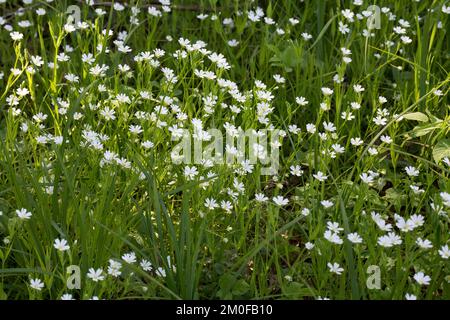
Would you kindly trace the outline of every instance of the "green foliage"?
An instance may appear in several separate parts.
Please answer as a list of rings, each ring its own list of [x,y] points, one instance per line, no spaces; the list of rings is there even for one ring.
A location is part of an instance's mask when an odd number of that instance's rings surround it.
[[[80,6],[81,25],[67,24],[67,7],[72,1],[33,1],[30,5],[17,0],[0,3],[0,173],[0,299],[59,299],[71,297],[78,299],[355,299],[450,299],[448,254],[450,215],[450,146],[448,18],[447,1],[376,1],[381,9],[380,28],[368,30],[367,3],[360,6],[353,1],[173,1],[169,10],[148,1],[127,1],[123,8],[116,2]],[[199,119],[204,130],[281,130],[283,136],[263,151],[268,152],[280,144],[276,175],[261,175],[265,164],[198,162],[178,163],[173,153],[179,129],[198,129]],[[80,289],[67,288],[67,266],[80,266]],[[366,282],[370,265],[380,267],[381,288],[369,289]],[[203,148],[213,142],[205,138]]]

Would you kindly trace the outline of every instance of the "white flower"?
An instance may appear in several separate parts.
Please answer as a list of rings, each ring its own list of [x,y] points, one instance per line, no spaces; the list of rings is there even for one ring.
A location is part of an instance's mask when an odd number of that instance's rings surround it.
[[[96,270],[93,268],[91,268],[88,270],[87,277],[91,279],[95,282],[102,281],[104,280],[104,276],[102,275],[103,271],[101,268],[100,268]]]
[[[303,208],[301,212],[302,215],[306,217],[307,216],[310,214],[310,210],[307,208]]]
[[[327,180],[328,177],[325,175],[320,171],[319,171],[315,174],[313,174],[313,177],[318,180],[322,182],[326,180]]]
[[[353,146],[359,146],[363,144],[364,143],[362,139],[358,137],[354,138],[351,138],[350,141]]]
[[[290,22],[292,26],[293,24],[293,26],[298,24],[299,22],[299,20],[295,18],[289,18],[289,22]]]
[[[288,204],[289,200],[285,198],[284,198],[281,196],[275,196],[277,197],[273,197],[273,201],[276,205],[280,206],[284,206]]]
[[[414,279],[417,280],[415,281],[421,285],[429,285],[431,280],[431,279],[427,274],[426,276],[423,272],[419,272],[414,275]]]
[[[364,91],[365,89],[365,88],[358,84],[357,84],[353,86],[353,88],[356,93],[360,93]]]
[[[303,171],[299,165],[295,165],[297,166],[291,166],[290,168],[291,174],[297,176],[301,176],[303,173]]]
[[[140,263],[141,268],[145,271],[151,271],[152,269],[152,265],[150,261],[143,259],[142,259]]]
[[[162,267],[158,267],[160,268],[157,268],[155,272],[156,272],[156,276],[157,275],[160,277],[166,277],[166,272]]]
[[[276,82],[279,83],[285,83],[285,78],[284,78],[278,74],[275,74],[273,77]]]
[[[72,294],[65,293],[67,294],[63,294],[61,297],[61,300],[74,300],[73,296],[72,295]]]
[[[310,34],[306,32],[303,32],[301,35],[304,40],[307,41],[311,39],[312,39],[313,36]]]
[[[36,290],[41,291],[42,288],[44,288],[44,284],[40,279],[36,278],[34,279],[30,279],[30,287]]]
[[[329,267],[330,272],[334,273],[338,275],[341,275],[344,270],[343,267],[342,269],[338,263],[332,263],[334,264],[328,263],[327,262],[328,269]]]
[[[185,177],[189,180],[193,180],[198,174],[197,168],[194,166],[191,167],[187,166],[184,169],[184,173]]]
[[[385,222],[381,217],[379,213],[372,211],[371,214],[372,219],[382,231],[389,231],[392,229],[392,225],[390,224]]]
[[[341,113],[341,118],[345,120],[350,121],[354,119],[355,119],[355,117],[352,112],[347,112],[345,111]]]
[[[301,129],[296,126],[298,125],[292,124],[294,125],[289,125],[288,128],[289,132],[293,133],[294,134],[299,134],[301,131]]]
[[[439,255],[444,259],[448,259],[450,256],[450,250],[448,246],[449,245],[444,245],[439,249],[441,250],[438,250]]]
[[[360,176],[361,180],[365,183],[368,184],[373,183],[374,178],[373,176],[366,173],[362,173]]]
[[[270,24],[275,24],[275,22],[272,18],[266,17],[264,17],[264,22],[267,24],[272,25]]]
[[[130,125],[129,130],[132,134],[136,134],[137,135],[143,132],[142,127],[139,125]]]
[[[383,96],[379,96],[378,99],[379,103],[382,104],[386,103],[387,101],[387,99]]]
[[[306,128],[307,132],[312,133],[310,134],[314,134],[316,132],[316,128],[314,124],[309,123],[309,124],[306,125]]]
[[[287,274],[284,278],[288,281],[291,282],[293,280],[292,276],[288,275]]]
[[[302,96],[298,97],[295,98],[296,103],[300,105],[300,106],[304,106],[308,104],[309,102]]]
[[[18,88],[16,91],[17,95],[21,97],[23,97],[29,94],[29,90],[26,88]]]
[[[416,296],[412,294],[406,293],[405,298],[407,300],[417,300],[417,297]]]
[[[206,198],[205,201],[204,206],[209,209],[212,210],[213,210],[218,207],[219,207],[219,206],[216,200],[212,198]]]
[[[118,261],[111,259],[109,259],[109,265],[107,269],[107,273],[112,276],[115,277],[117,277],[121,275],[121,270],[122,264]]]
[[[335,153],[340,154],[344,152],[345,150],[346,149],[339,144],[333,144],[332,146],[332,150],[333,149]]]
[[[31,61],[35,66],[39,67],[43,65],[44,63],[43,59],[41,58],[43,57],[37,56],[31,56]]]
[[[70,247],[65,239],[55,239],[54,242],[54,248],[62,252],[70,249]]]
[[[343,34],[346,34],[350,32],[350,29],[349,29],[347,24],[345,24],[341,21],[339,21],[338,26],[339,31]]]
[[[155,7],[154,6],[150,6],[148,9],[148,12],[151,16],[158,17],[162,16],[162,12]]]
[[[57,145],[61,145],[63,142],[63,136],[56,136],[53,138],[53,142]]]
[[[65,24],[64,26],[64,30],[68,33],[74,32],[76,29],[76,27],[74,25],[70,24]]]
[[[148,140],[144,141],[141,144],[144,149],[150,149],[154,147],[154,143]]]
[[[442,199],[444,206],[449,207],[450,207],[450,194],[446,192],[440,192],[440,196]]]
[[[351,102],[351,104],[350,104],[352,109],[355,110],[359,110],[361,107],[360,103],[356,102]]]
[[[404,221],[406,220],[403,217],[399,216],[396,213],[395,218],[396,222],[396,226],[403,232],[408,232],[413,230],[414,228],[413,224],[409,221],[411,220]]]
[[[32,214],[32,213],[23,208],[19,210],[16,210],[16,213],[19,218],[23,220],[27,220],[31,218]]]
[[[425,222],[424,220],[424,216],[416,214],[413,214],[408,220],[408,222],[413,226],[413,230],[414,229],[418,227],[423,226]]]
[[[329,208],[333,206],[335,204],[332,201],[328,200],[322,200],[321,202],[322,206],[326,207],[324,208]]]
[[[70,73],[65,75],[65,79],[70,82],[77,83],[79,82],[79,77],[73,74]]]
[[[425,249],[429,249],[433,247],[432,242],[427,239],[422,240],[420,237],[418,239],[417,237],[416,243],[420,248]]]
[[[231,211],[233,207],[231,202],[230,201],[222,200],[220,204],[220,207],[227,212],[231,212]]]
[[[307,250],[311,250],[313,249],[315,245],[313,243],[309,242],[307,242],[306,244],[305,242],[305,247]]]
[[[114,10],[119,11],[121,11],[125,9],[125,7],[120,3],[114,3],[114,7],[113,5]]]
[[[335,125],[331,122],[323,122],[324,129],[329,132],[335,132],[336,130],[336,129]]]
[[[442,5],[442,8],[441,9],[443,13],[450,14],[450,6]]]
[[[404,44],[409,44],[413,41],[412,40],[410,37],[406,36],[401,36],[401,39]]]
[[[354,20],[354,14],[351,10],[347,9],[343,10],[341,10],[341,13],[344,17],[345,18],[350,22],[353,22]]]
[[[267,197],[262,193],[258,193],[256,194],[255,195],[255,200],[259,202],[266,202],[268,201],[268,197]]]
[[[236,39],[232,39],[228,41],[227,44],[231,47],[237,47],[235,46],[239,45],[239,43]]]
[[[339,237],[338,233],[333,232],[330,230],[326,230],[324,233],[324,238],[330,242],[339,245],[343,243],[343,240]]]
[[[405,170],[408,176],[415,177],[419,175],[419,170],[416,169],[416,168],[412,166],[407,166],[409,167],[405,167]]]
[[[400,245],[402,242],[401,238],[393,232],[389,232],[388,235],[385,235],[378,238],[378,241],[377,241],[380,246],[387,247],[391,247],[395,245]]]
[[[355,233],[351,233],[347,235],[347,239],[351,242],[357,244],[362,243],[363,240],[362,239],[359,235],[358,233],[354,232]]]
[[[321,89],[322,93],[326,96],[328,96],[332,94],[333,94],[333,90],[327,87],[322,87]]]
[[[126,262],[130,264],[132,264],[136,262],[136,254],[133,252],[129,252],[131,253],[127,253],[123,254],[121,258]]]
[[[391,137],[386,135],[382,135],[380,138],[381,141],[388,144],[391,144],[393,141]]]
[[[40,8],[35,11],[38,16],[42,16],[46,14],[46,10],[42,8]]]
[[[419,188],[418,186],[414,185],[410,185],[410,189],[412,190],[414,194],[418,195],[425,192],[424,190]]]
[[[10,33],[11,38],[15,41],[17,41],[23,39],[23,34],[19,32],[15,31],[14,31]]]

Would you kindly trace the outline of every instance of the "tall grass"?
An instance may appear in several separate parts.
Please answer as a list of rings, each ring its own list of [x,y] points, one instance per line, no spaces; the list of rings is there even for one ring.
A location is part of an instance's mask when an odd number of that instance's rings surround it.
[[[0,140],[0,298],[5,299],[127,299],[319,299],[446,299],[450,298],[448,256],[450,191],[448,15],[445,1],[376,1],[381,10],[380,29],[367,30],[367,3],[358,6],[358,1],[259,1],[237,1],[173,1],[167,13],[161,4],[130,0],[124,7],[83,2],[34,0],[30,5],[15,0],[0,4]],[[261,176],[261,162],[243,175],[242,164],[176,164],[171,154],[177,142],[172,141],[174,126],[192,129],[192,119],[202,119],[204,129],[223,129],[226,123],[245,129],[261,130],[273,127],[284,131],[277,174]],[[77,4],[85,27],[67,25],[67,6]],[[67,266],[80,266],[81,288],[69,289]],[[380,288],[366,286],[371,265],[380,268]],[[389,233],[381,224],[385,223],[402,241],[386,247],[381,239]],[[212,53],[221,53],[232,68],[223,68],[210,59]],[[209,199],[230,201],[230,208],[206,208]],[[259,104],[266,102],[272,108],[265,121],[258,117]],[[54,245],[56,239],[66,239],[70,249],[61,252]],[[90,269],[102,269],[103,279],[93,280]],[[184,170],[194,165],[199,172],[191,180]],[[23,208],[33,216],[22,220],[15,211]],[[237,91],[220,84],[218,78],[230,80]],[[92,70],[95,66],[107,66],[103,76]],[[325,233],[331,230],[339,240],[334,244]],[[206,104],[210,96],[216,96],[211,111]],[[136,59],[143,51],[152,55],[146,60]],[[279,195],[289,203],[280,205],[273,199]],[[108,150],[118,155],[111,161],[104,153]],[[165,68],[170,68],[177,79],[172,82]],[[198,70],[208,71],[211,78],[198,76]],[[161,12],[157,17],[148,12],[149,6]],[[133,133],[130,126],[139,125],[143,132]],[[35,279],[42,280],[42,289],[30,281]],[[428,238],[431,248],[417,242]],[[328,178],[322,181],[317,176],[320,171]],[[337,262],[342,272],[329,267]],[[429,281],[421,279],[420,272],[430,277]],[[113,118],[104,114],[114,109]],[[259,202],[258,193],[268,198]],[[419,171],[411,175],[410,165]],[[291,166],[301,166],[301,174]],[[118,271],[111,266],[120,261]],[[142,146],[148,140],[153,146]]]

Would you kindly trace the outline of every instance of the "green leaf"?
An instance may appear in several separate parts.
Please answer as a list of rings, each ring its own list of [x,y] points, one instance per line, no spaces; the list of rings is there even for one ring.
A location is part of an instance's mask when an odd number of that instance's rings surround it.
[[[413,138],[423,136],[439,128],[439,125],[433,124],[426,124],[422,125],[414,127],[414,129],[404,135],[408,136],[406,137]]]
[[[294,46],[290,46],[283,51],[280,57],[281,60],[285,66],[290,67],[294,67],[301,62],[301,58],[298,54],[297,51]]]
[[[411,113],[408,113],[404,115],[403,116],[404,119],[413,120],[423,122],[427,122],[429,121],[428,116],[423,113],[419,112],[415,112]]]
[[[384,197],[382,197],[388,201],[388,202],[392,204],[397,208],[398,208],[405,204],[407,200],[407,196],[401,192],[398,191],[393,188],[390,188],[386,190],[386,193]]]
[[[224,273],[225,271],[225,266],[221,263],[217,263],[215,264],[214,265],[214,269],[216,273],[220,275]]]
[[[450,140],[448,139],[443,139],[438,142],[433,149],[432,155],[433,154],[434,161],[437,163],[442,159],[445,157],[450,157]]]
[[[219,281],[219,285],[220,289],[218,290],[216,294],[218,298],[227,300],[232,299],[233,296],[232,291],[235,285],[236,281],[236,277],[231,274],[225,274],[220,277]]]
[[[242,279],[240,280],[238,280],[232,290],[233,295],[237,295],[239,296],[244,294],[248,292],[250,288],[249,284],[244,280]]]
[[[224,274],[224,275],[220,277],[219,284],[220,288],[224,291],[228,293],[229,292],[232,290],[236,281],[236,279],[233,275],[229,274]]]
[[[305,287],[303,284],[296,282],[290,282],[284,289],[284,293],[287,297],[289,299],[303,299],[306,297],[310,297],[314,296],[314,292],[309,288]]]

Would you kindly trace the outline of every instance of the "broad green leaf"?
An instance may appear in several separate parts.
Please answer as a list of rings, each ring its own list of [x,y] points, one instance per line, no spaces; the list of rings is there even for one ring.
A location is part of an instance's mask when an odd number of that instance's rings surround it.
[[[220,288],[226,292],[231,292],[236,282],[236,278],[233,275],[229,274],[224,274],[224,275],[220,277],[219,284]]]
[[[427,122],[429,121],[428,116],[423,113],[419,112],[415,112],[411,113],[408,113],[404,115],[403,116],[404,119],[413,120],[423,122]]]
[[[433,157],[436,163],[437,163],[445,157],[450,157],[450,140],[448,139],[443,139],[438,142],[433,149]]]
[[[284,293],[287,297],[289,299],[303,299],[306,297],[310,297],[314,296],[314,292],[311,291],[313,290],[304,286],[304,285],[297,282],[290,282],[284,289]]]
[[[406,136],[410,138],[412,137],[413,138],[423,136],[439,128],[441,126],[438,124],[433,123],[431,124],[425,124],[414,127],[414,129],[407,133],[405,133]]]
[[[386,190],[386,193],[384,197],[383,198],[387,200],[390,203],[397,207],[400,207],[405,204],[407,200],[407,196],[403,193],[398,191],[393,188],[390,188]]]
[[[233,295],[237,295],[239,296],[244,294],[248,292],[250,288],[249,284],[244,280],[242,279],[237,281],[232,290]]]
[[[280,57],[284,65],[288,67],[293,67],[300,63],[301,62],[301,58],[298,54],[297,50],[292,46],[290,46],[283,51]]]

